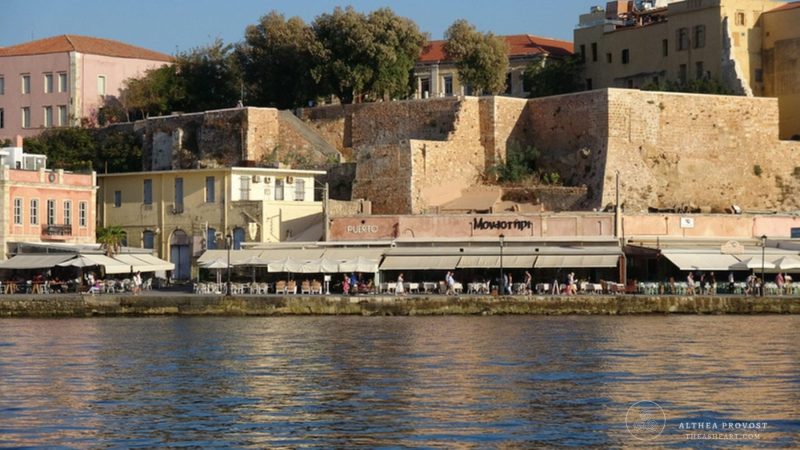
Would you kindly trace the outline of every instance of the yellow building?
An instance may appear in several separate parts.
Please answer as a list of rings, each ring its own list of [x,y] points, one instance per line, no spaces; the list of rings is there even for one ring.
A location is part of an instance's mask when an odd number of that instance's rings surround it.
[[[157,249],[157,255],[176,264],[173,279],[185,280],[192,276],[192,261],[207,249],[225,248],[227,235],[231,237],[232,248],[239,249],[244,242],[276,242],[295,239],[318,240],[322,238],[323,211],[322,190],[315,187],[315,176],[326,174],[322,171],[236,167],[222,168],[112,174],[98,175],[98,212],[99,226],[121,226],[127,234],[127,246]]]
[[[783,39],[800,37],[795,7],[778,0],[696,0],[674,1],[664,0],[637,2],[621,1],[608,2],[605,10],[596,7],[588,14],[582,15],[574,34],[576,52],[582,55],[585,62],[585,81],[587,90],[611,87],[624,88],[640,88],[652,83],[675,81],[685,82],[705,78],[720,80],[735,93],[750,96],[778,96],[783,98],[784,93],[771,87],[767,81],[766,48],[778,40],[771,28],[779,29]],[[797,92],[798,84],[795,76],[794,85],[782,89]],[[785,104],[782,109],[788,111],[796,111],[798,107]],[[782,128],[782,135],[787,138],[790,130]],[[787,52],[774,54],[777,58]],[[781,120],[788,125],[789,118]]]
[[[800,140],[800,2],[793,2],[770,11],[762,15],[764,35],[763,39],[764,95],[779,98],[779,104],[781,137]]]
[[[425,47],[414,69],[415,99],[473,95],[472,89],[468,86],[462,85],[458,77],[456,62],[448,59],[444,49],[445,41],[429,41]],[[526,97],[527,93],[523,86],[523,76],[526,66],[532,62],[538,62],[544,64],[548,58],[564,58],[572,54],[573,50],[572,43],[564,41],[530,35],[510,35],[501,37],[507,43],[509,63],[506,84],[506,95],[517,97]]]

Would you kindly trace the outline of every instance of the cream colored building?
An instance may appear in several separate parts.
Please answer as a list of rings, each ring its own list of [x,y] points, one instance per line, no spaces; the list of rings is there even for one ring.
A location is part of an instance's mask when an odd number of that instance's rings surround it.
[[[784,91],[798,92],[798,83],[795,75],[792,86],[783,84],[782,91],[766,80],[774,76],[765,65],[765,49],[773,47],[776,41],[800,37],[795,3],[772,0],[693,0],[677,1],[659,0],[648,2],[613,1],[608,3],[605,9],[594,7],[589,14],[580,16],[580,22],[574,33],[575,48],[585,61],[585,82],[587,90],[611,87],[626,88],[641,88],[649,84],[667,81],[688,81],[705,78],[720,80],[735,93],[750,96],[779,96],[782,100],[784,111],[796,111],[798,107],[787,104],[798,101],[788,97]],[[795,133],[789,129],[790,118],[782,119],[781,137],[788,137]],[[795,50],[772,53],[777,57],[796,56]],[[782,63],[776,60],[772,67],[779,68]]]
[[[449,60],[444,50],[445,41],[429,41],[425,47],[414,69],[414,79],[415,93],[414,98],[418,99],[470,95],[474,94],[470,87],[462,84],[459,80],[455,61]],[[527,93],[523,86],[523,77],[526,66],[532,62],[539,62],[544,64],[548,58],[564,58],[572,54],[573,50],[572,43],[564,41],[530,35],[509,35],[500,37],[506,42],[508,49],[509,66],[507,75],[505,95],[516,97],[526,97]]]
[[[134,247],[155,248],[159,257],[176,264],[173,279],[187,279],[192,276],[192,262],[207,249],[226,249],[226,236],[231,235],[232,248],[238,249],[246,242],[275,242],[299,239],[316,241],[323,237],[323,213],[322,190],[315,187],[315,176],[326,172],[302,170],[234,167],[222,168],[111,174],[99,175],[98,226],[121,226],[127,233],[127,245]]]

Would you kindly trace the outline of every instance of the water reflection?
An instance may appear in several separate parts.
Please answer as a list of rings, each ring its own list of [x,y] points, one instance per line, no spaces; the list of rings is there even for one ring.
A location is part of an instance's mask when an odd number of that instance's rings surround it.
[[[138,318],[63,320],[3,320],[0,335],[0,445],[153,447],[158,445],[260,447],[372,447],[390,445],[447,447],[544,446],[613,447],[649,444],[631,439],[624,420],[629,405],[647,399],[662,405],[668,422],[662,435],[648,443],[660,447],[799,446],[800,419],[800,318],[787,316],[743,317],[660,316],[656,317],[462,317],[406,318],[317,317],[299,318]],[[684,422],[760,421],[770,424],[755,441],[689,441],[679,426]]]

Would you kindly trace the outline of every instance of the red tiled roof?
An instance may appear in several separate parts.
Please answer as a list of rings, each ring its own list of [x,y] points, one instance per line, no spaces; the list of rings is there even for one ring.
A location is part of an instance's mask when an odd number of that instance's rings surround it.
[[[60,35],[7,47],[0,47],[0,56],[21,56],[70,52],[75,51],[80,53],[100,55],[124,58],[132,58],[170,62],[174,59],[169,55],[116,41],[99,38],[75,35]]]
[[[800,1],[794,1],[796,2],[791,2],[785,4],[766,12],[773,12],[792,9],[799,8],[800,8]]]
[[[574,48],[571,42],[552,39],[529,35],[510,35],[508,36],[500,36],[507,42],[509,49],[508,56],[511,58],[525,56],[532,56],[542,54],[546,54],[558,56],[566,56],[573,53]],[[423,50],[418,62],[429,63],[438,62],[447,60],[444,50],[445,41],[439,40],[437,41],[429,41]]]

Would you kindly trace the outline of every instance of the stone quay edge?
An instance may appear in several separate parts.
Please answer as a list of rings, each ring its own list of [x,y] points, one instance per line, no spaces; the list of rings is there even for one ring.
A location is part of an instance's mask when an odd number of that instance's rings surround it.
[[[412,296],[406,297],[384,296],[256,296],[176,295],[163,296],[97,295],[16,295],[12,297],[0,297],[0,317],[83,317],[106,316],[272,316],[317,315],[406,316],[477,315],[630,315],[653,314],[800,314],[800,297],[692,296],[607,296],[522,296],[502,297],[480,296]]]

